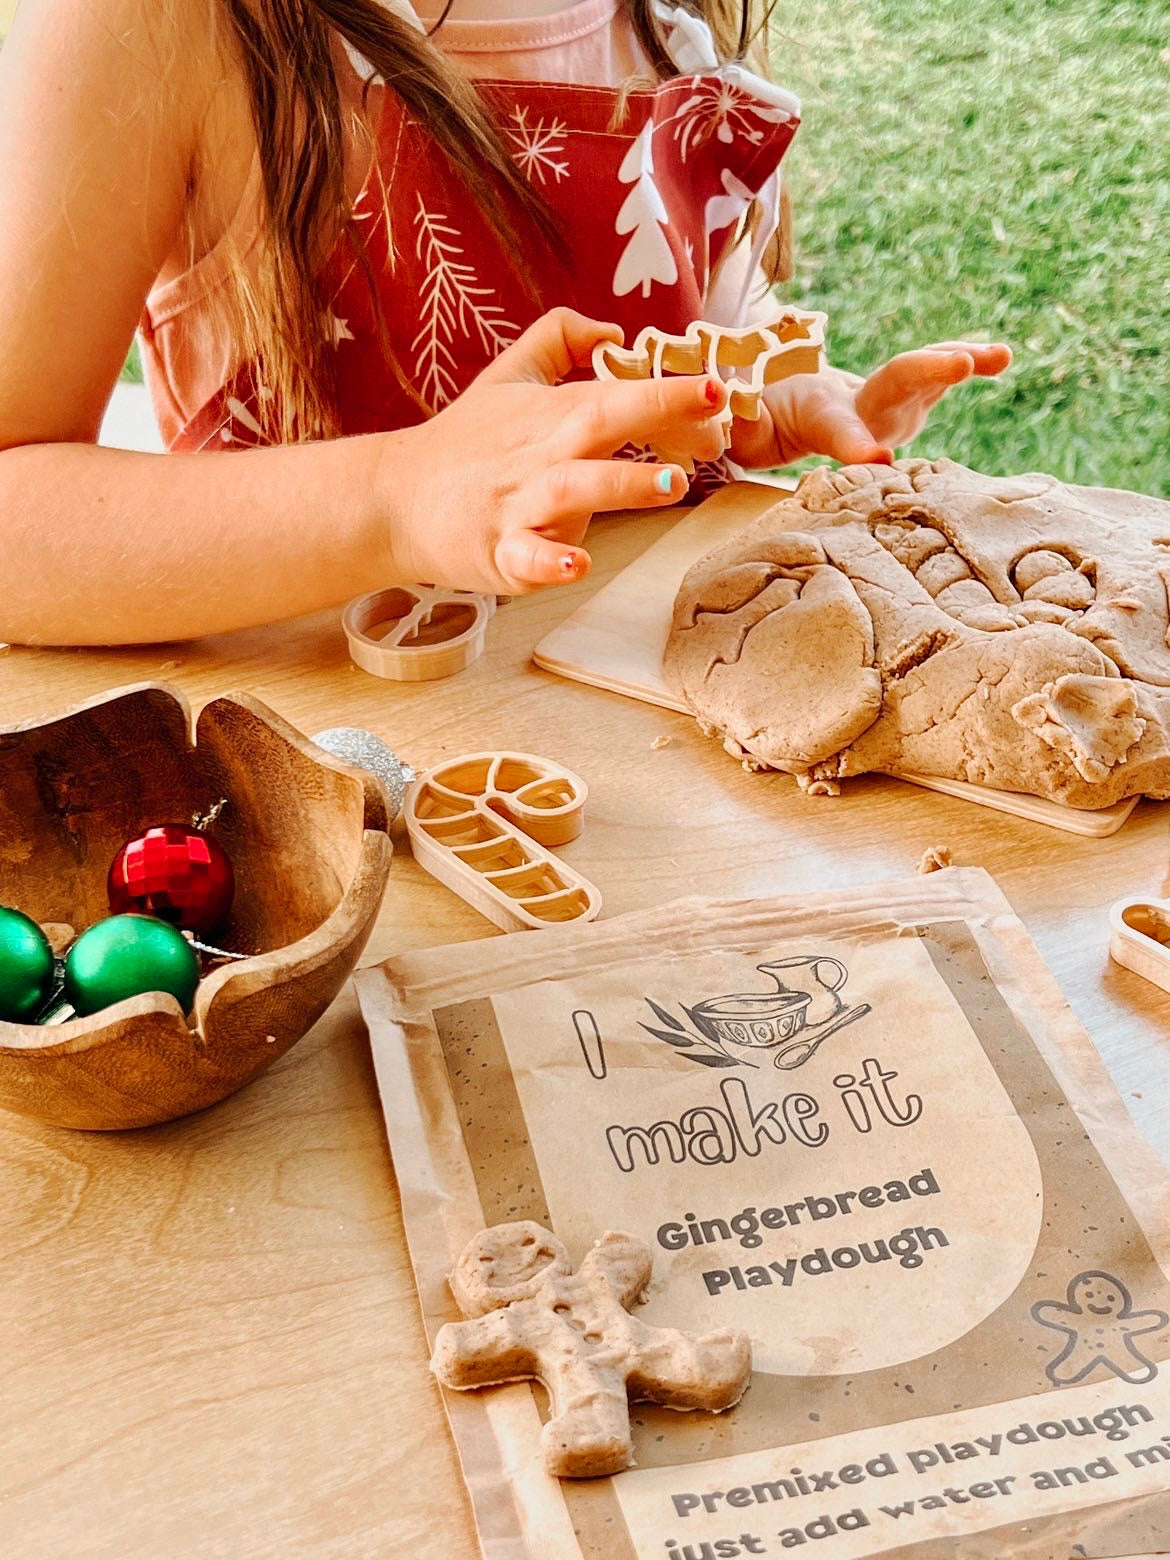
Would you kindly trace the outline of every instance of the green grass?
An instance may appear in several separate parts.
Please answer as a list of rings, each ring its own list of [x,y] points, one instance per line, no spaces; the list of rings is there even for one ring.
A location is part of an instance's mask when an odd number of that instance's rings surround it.
[[[909,453],[951,457],[990,472],[1043,470],[1074,481],[1170,492],[1170,0],[781,0],[774,25],[775,74],[803,97],[805,119],[787,163],[796,212],[797,274],[782,294],[796,303],[829,311],[832,361],[862,373],[907,347],[962,335],[1008,341],[1017,360],[1001,382],[962,387],[939,406]]]
[[[143,383],[143,372],[141,364],[139,344],[136,338],[132,344],[125,364],[120,375],[120,380],[135,383]]]
[[[774,25],[775,73],[804,99],[804,123],[786,165],[796,207],[797,274],[783,296],[830,313],[832,361],[861,372],[914,345],[961,335],[1009,341],[1017,360],[1001,381],[962,387],[935,410],[926,431],[906,453],[949,456],[989,472],[1043,470],[1074,481],[1170,492],[1170,0],[780,0]],[[142,378],[135,346],[122,377]]]

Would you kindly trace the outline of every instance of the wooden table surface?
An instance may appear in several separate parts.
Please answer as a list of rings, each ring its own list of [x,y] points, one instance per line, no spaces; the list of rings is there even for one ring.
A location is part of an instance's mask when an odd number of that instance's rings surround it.
[[[382,1556],[459,1560],[478,1552],[425,1347],[365,1033],[348,991],[311,1033],[253,1086],[199,1117],[123,1136],[70,1133],[8,1115],[0,1119],[0,1315],[4,1338],[0,1446],[0,1554],[23,1557]],[[105,690],[145,680],[169,681],[198,706],[219,693],[246,688],[310,735],[332,725],[366,726],[416,765],[501,745],[554,757],[585,776],[592,790],[587,825],[569,858],[602,889],[608,916],[688,893],[774,895],[903,875],[931,844],[950,847],[956,864],[985,866],[1003,887],[1102,1053],[1136,1122],[1170,1163],[1170,998],[1107,961],[1106,907],[1123,894],[1167,891],[1170,809],[1144,802],[1116,837],[1084,840],[886,779],[863,779],[837,799],[807,798],[784,776],[749,777],[685,717],[551,677],[528,664],[532,645],[591,591],[664,531],[662,516],[597,524],[593,582],[512,603],[495,617],[485,658],[454,680],[413,686],[382,682],[350,667],[337,614],[193,645],[106,652],[0,651],[0,724],[50,716]],[[373,963],[401,950],[493,934],[495,929],[419,870],[399,845],[382,916],[364,959]]]

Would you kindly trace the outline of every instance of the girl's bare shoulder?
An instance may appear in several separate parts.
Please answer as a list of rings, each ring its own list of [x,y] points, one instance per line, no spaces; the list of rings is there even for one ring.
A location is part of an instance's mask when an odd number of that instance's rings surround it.
[[[216,214],[200,195],[198,171],[215,163],[208,134],[221,136],[232,112],[234,64],[217,0],[22,0],[0,58],[0,306],[0,450],[10,443],[89,438],[94,434],[148,292],[160,273],[190,252],[194,214],[206,205],[205,242],[214,242]],[[216,169],[213,186],[222,209],[231,206],[226,170]]]
[[[158,104],[169,103],[176,119],[187,107],[195,111],[219,78],[229,50],[225,47],[229,29],[220,0],[169,0],[143,5],[140,0],[39,0],[21,0],[3,54],[8,77],[32,63],[46,68],[38,83],[44,90],[65,90],[75,101],[92,92],[97,106],[147,114]],[[52,74],[53,68],[70,67],[68,77]]]
[[[12,32],[0,57],[0,95],[13,88],[38,95],[31,114],[54,140],[126,151],[126,175],[182,185],[187,231],[182,238],[183,250],[210,248],[233,215],[247,180],[254,143],[248,91],[226,5],[220,0],[87,0],[21,0]],[[136,149],[146,154],[150,166],[135,161]]]

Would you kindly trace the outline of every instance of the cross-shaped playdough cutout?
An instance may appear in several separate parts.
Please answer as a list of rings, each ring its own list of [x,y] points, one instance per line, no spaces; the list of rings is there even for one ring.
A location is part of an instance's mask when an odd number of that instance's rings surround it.
[[[441,1327],[430,1366],[445,1387],[464,1389],[538,1378],[550,1394],[550,1417],[540,1438],[547,1471],[561,1478],[615,1474],[632,1463],[629,1401],[647,1400],[675,1409],[726,1410],[741,1398],[751,1375],[750,1342],[743,1333],[725,1330],[699,1335],[647,1325],[627,1312],[648,1287],[653,1263],[646,1244],[626,1234],[607,1232],[596,1242],[574,1275],[565,1246],[536,1222],[523,1221],[487,1228],[466,1246],[449,1283],[466,1321]]]

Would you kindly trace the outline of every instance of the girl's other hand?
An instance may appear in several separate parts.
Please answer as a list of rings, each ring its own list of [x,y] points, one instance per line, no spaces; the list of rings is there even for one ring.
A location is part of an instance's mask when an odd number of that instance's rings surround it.
[[[758,468],[787,464],[811,454],[826,455],[843,463],[891,463],[895,447],[911,442],[922,429],[933,406],[954,386],[972,377],[993,377],[1006,369],[1013,357],[1006,345],[942,342],[895,356],[866,379],[829,366],[816,375],[798,375],[765,390],[765,412],[757,423],[736,422],[733,432],[731,456],[743,465]]]
[[[678,501],[687,491],[687,478],[679,466],[611,459],[626,443],[662,445],[694,459],[714,459],[724,451],[718,417],[727,395],[721,382],[703,377],[680,377],[655,381],[559,383],[575,369],[589,367],[593,347],[603,340],[621,342],[621,330],[562,308],[546,314],[484,371],[458,399],[421,426],[386,435],[378,479],[396,530],[390,544],[399,578],[488,593],[519,594],[540,586],[576,581],[586,575],[591,561],[580,545],[594,513],[628,508],[659,508]]]

